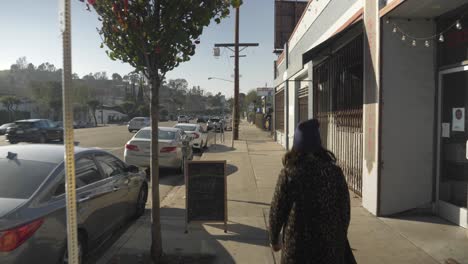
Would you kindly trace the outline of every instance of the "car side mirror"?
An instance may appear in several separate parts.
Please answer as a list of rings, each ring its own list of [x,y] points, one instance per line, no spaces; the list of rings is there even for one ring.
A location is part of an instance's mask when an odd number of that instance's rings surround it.
[[[136,166],[132,165],[128,165],[125,170],[127,172],[133,173],[137,173],[139,172],[139,168]]]

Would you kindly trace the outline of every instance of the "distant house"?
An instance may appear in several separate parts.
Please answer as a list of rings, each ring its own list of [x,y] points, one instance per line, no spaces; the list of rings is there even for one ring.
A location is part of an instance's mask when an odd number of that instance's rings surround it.
[[[123,120],[127,120],[128,116],[118,111],[107,109],[98,109],[100,110],[96,110],[96,116],[98,124],[107,124],[111,123],[120,122]]]

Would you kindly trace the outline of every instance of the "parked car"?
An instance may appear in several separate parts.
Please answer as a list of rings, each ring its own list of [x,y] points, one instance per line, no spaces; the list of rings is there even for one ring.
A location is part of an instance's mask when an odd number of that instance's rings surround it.
[[[0,126],[0,135],[5,135],[8,128],[13,126],[16,124],[12,123],[7,123]]]
[[[178,120],[177,118],[178,123],[189,123],[190,120],[188,116],[182,115],[178,116]]]
[[[163,127],[159,127],[159,166],[165,168],[174,168],[183,173],[185,161],[193,159],[193,154],[191,138],[187,136],[183,130],[177,128]],[[151,127],[145,127],[138,132],[125,144],[124,159],[126,163],[141,167],[148,168],[150,167],[150,155],[151,133]]]
[[[16,121],[14,126],[8,127],[6,134],[6,140],[13,144],[20,142],[30,142],[45,143],[51,141],[63,141],[64,134],[63,132],[63,128],[59,127],[56,123],[46,119],[29,119],[25,120]]]
[[[150,118],[148,117],[135,117],[131,119],[127,127],[129,132],[131,132],[138,131],[144,127],[150,126]]]
[[[5,264],[28,263],[67,263],[67,234],[64,159],[64,145],[31,145],[6,146],[0,147],[0,229],[0,263]],[[139,217],[144,213],[148,190],[145,174],[139,171],[137,167],[127,165],[119,159],[103,150],[75,147],[77,213],[79,259],[83,260],[89,250],[97,247],[127,220],[133,217]]]
[[[210,117],[207,123],[207,129],[210,130],[220,131],[222,127],[224,130],[224,124],[223,119],[222,119],[218,117],[212,117],[211,119]]]
[[[209,118],[205,116],[201,116],[197,118],[197,123],[207,123],[208,119]]]
[[[182,129],[188,136],[192,137],[193,147],[194,148],[200,150],[201,150],[207,146],[208,136],[207,130],[206,132],[203,127],[198,124],[178,124],[174,126],[177,128]]]

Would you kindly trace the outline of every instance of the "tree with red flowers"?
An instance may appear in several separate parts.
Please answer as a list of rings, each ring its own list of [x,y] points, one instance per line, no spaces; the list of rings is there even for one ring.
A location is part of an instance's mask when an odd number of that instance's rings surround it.
[[[151,153],[152,213],[152,240],[151,253],[153,261],[157,263],[162,255],[162,249],[160,223],[159,183],[158,138],[159,104],[159,92],[162,80],[167,72],[171,71],[181,63],[187,61],[195,54],[196,43],[206,26],[213,20],[217,23],[229,14],[229,6],[238,0],[210,0],[88,0],[88,10],[91,5],[102,22],[102,26],[98,31],[103,40],[101,47],[106,46],[109,50],[105,51],[112,60],[119,60],[128,63],[147,78],[151,85],[151,124],[152,130]]]

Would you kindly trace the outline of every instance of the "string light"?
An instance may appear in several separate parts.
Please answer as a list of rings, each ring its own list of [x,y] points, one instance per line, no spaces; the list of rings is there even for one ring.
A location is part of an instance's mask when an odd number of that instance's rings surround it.
[[[440,34],[439,39],[438,38],[439,42],[442,42],[440,43],[444,42],[445,39],[444,38],[443,34]]]
[[[454,28],[458,30],[462,30],[463,26],[462,21],[465,16],[468,15],[468,11],[456,20],[444,30],[441,31],[431,36],[425,37],[418,37],[407,33],[395,23],[391,21],[391,18],[386,19],[384,23],[392,25],[392,33],[401,33],[401,39],[404,43],[408,39],[412,46],[415,47],[420,40],[426,48],[431,46],[431,41],[437,41],[441,43],[445,42],[445,38],[444,35],[449,31]]]

